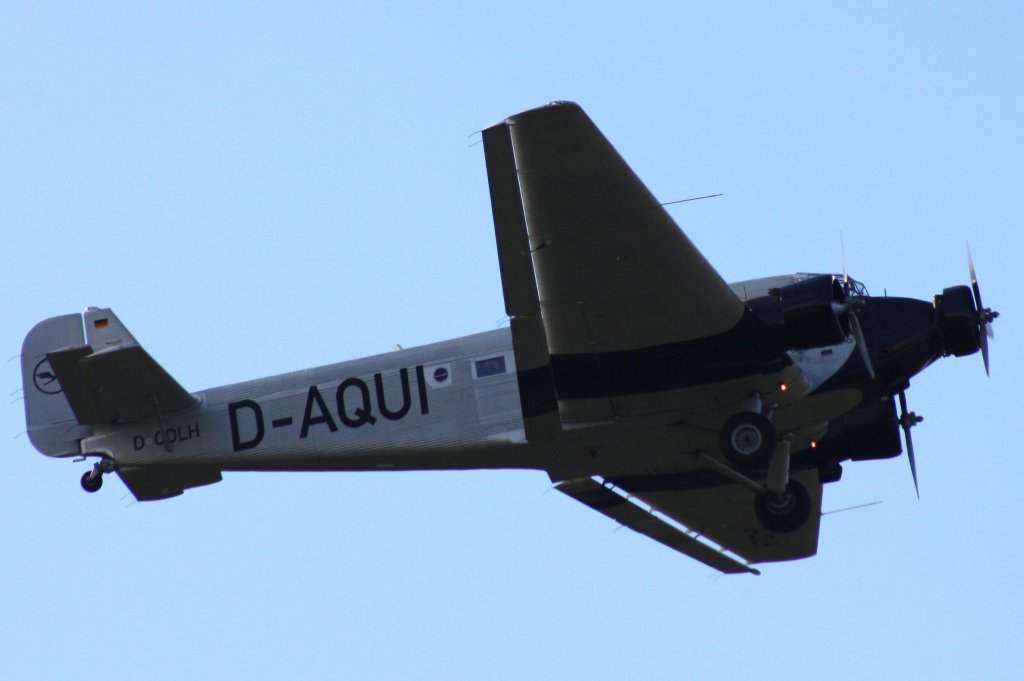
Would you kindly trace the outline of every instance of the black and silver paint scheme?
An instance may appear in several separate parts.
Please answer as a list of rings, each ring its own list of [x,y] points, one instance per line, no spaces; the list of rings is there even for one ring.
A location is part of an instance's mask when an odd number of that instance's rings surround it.
[[[510,117],[483,130],[483,147],[508,327],[438,343],[206,390],[187,391],[150,356],[109,308],[42,320],[26,337],[21,356],[29,438],[38,451],[53,457],[92,457],[96,464],[81,477],[84,489],[97,492],[107,473],[117,473],[138,500],[161,500],[221,480],[224,471],[339,471],[513,468],[543,470],[561,492],[630,528],[725,573],[758,573],[752,564],[808,557],[816,552],[823,486],[838,481],[846,463],[907,454],[917,484],[910,429],[921,419],[907,408],[910,379],[942,357],[981,354],[988,370],[988,341],[997,313],[984,306],[972,263],[969,286],[953,285],[929,300],[872,295],[844,271],[840,274],[792,274],[726,284],[577,104],[557,102]]]

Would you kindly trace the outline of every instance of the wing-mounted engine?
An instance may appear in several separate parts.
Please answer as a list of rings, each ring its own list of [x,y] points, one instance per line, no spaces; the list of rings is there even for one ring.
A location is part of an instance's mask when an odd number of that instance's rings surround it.
[[[801,350],[838,344],[843,342],[850,336],[849,306],[842,282],[835,275],[816,275],[779,288],[769,290],[768,295],[746,300],[747,304],[763,327],[768,341],[780,350]]]
[[[804,451],[804,455],[819,463],[831,461],[838,463],[848,460],[859,461],[891,458],[900,455],[903,451],[900,438],[900,420],[897,414],[895,400],[891,395],[886,399],[873,400],[844,415],[832,420],[829,424],[827,436],[817,443],[816,448]]]

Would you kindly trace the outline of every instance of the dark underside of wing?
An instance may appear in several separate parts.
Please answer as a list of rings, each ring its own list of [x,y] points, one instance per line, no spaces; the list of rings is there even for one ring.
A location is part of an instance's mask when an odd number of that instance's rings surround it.
[[[756,516],[754,509],[755,494],[745,487],[729,482],[712,472],[680,475],[635,476],[606,480],[601,483],[588,478],[568,481],[557,486],[559,490],[635,531],[650,537],[701,562],[725,573],[756,572],[747,564],[791,560],[816,554],[822,494],[816,470],[794,473],[793,477],[808,490],[811,506],[809,520],[795,532],[779,533],[765,529]]]
[[[568,102],[558,102],[518,114],[482,131],[506,311],[510,317],[525,433],[529,442],[554,441],[569,428],[607,424],[617,428],[632,418],[681,419],[698,410],[706,420],[718,408],[724,421],[755,390],[760,376],[782,371],[791,360],[761,342],[761,326],[579,106]],[[671,475],[637,475],[599,480],[584,476],[602,471],[584,467],[582,471],[560,477],[559,490],[630,528],[724,572],[754,572],[749,563],[796,559],[816,553],[822,487],[815,472],[794,474],[808,491],[811,519],[793,532],[770,532],[758,521],[754,491],[709,471]],[[653,469],[639,465],[628,469],[645,472]],[[678,447],[689,452],[692,443],[683,442]]]

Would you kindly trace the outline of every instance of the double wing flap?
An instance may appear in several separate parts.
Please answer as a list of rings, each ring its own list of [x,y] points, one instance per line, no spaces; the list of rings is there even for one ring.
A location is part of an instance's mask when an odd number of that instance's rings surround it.
[[[821,486],[816,470],[792,473],[810,493],[811,515],[802,527],[791,533],[775,533],[764,528],[754,514],[754,493],[745,487],[729,482],[713,473],[626,477],[608,481],[627,495],[620,494],[590,478],[566,481],[558,485],[557,489],[628,527],[724,573],[758,572],[748,565],[722,552],[726,550],[750,563],[771,562],[807,557],[816,554],[821,512]],[[684,527],[685,531],[655,516],[655,511]],[[637,499],[649,506],[649,511],[631,500]],[[714,547],[700,539],[712,541],[722,549]]]
[[[689,556],[719,571],[730,574],[745,573],[760,574],[756,570],[686,533],[592,479],[584,478],[564,482],[556,486],[558,490],[635,531]]]

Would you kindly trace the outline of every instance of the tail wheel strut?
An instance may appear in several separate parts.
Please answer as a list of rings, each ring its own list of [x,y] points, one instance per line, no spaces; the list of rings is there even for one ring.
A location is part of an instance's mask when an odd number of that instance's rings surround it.
[[[115,470],[116,468],[113,462],[107,459],[103,459],[95,464],[90,472],[89,470],[81,476],[80,483],[83,490],[89,493],[95,493],[102,487],[103,481],[103,474]]]

